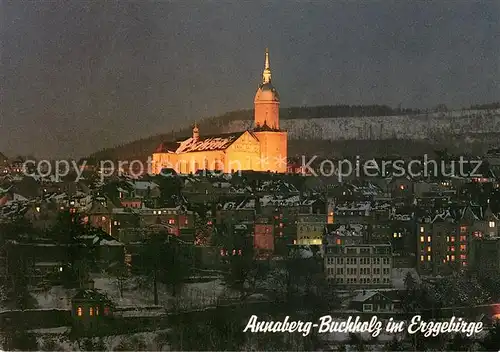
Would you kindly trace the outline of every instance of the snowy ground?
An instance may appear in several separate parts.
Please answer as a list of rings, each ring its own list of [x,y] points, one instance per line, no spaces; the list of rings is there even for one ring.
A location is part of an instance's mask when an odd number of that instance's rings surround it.
[[[218,299],[239,297],[239,293],[233,290],[227,289],[221,279],[200,283],[187,283],[182,285],[175,299],[172,295],[171,289],[162,283],[158,283],[158,291],[159,305],[167,308],[174,304],[178,307],[183,308],[198,308],[215,304]],[[154,305],[154,295],[152,282],[145,278],[136,276],[126,280],[123,284],[124,289],[121,296],[117,279],[110,276],[101,275],[93,277],[95,288],[104,292],[120,307],[141,307]],[[32,292],[38,304],[37,308],[44,309],[52,308],[65,309],[70,309],[70,304],[71,298],[75,293],[75,289],[66,289],[60,286],[55,286],[46,291]]]
[[[31,331],[37,335],[38,346],[40,350],[65,351],[95,350],[104,350],[108,351],[115,350],[138,350],[161,351],[169,350],[167,334],[168,330],[160,330],[153,332],[147,332],[123,335],[107,336],[103,338],[93,338],[83,339],[79,341],[70,341],[68,337],[68,331],[64,331],[60,329],[41,329]]]

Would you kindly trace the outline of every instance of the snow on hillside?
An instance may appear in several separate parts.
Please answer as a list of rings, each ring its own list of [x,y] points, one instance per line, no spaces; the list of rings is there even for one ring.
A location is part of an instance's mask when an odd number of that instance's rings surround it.
[[[388,139],[392,138],[405,139],[426,139],[444,133],[460,134],[465,133],[483,133],[500,132],[500,109],[495,110],[477,110],[454,111],[443,113],[432,113],[419,115],[397,116],[349,117],[326,118],[294,119],[280,120],[280,127],[288,131],[290,139],[314,139],[333,140],[356,139]],[[222,132],[233,132],[245,130],[252,126],[253,121],[236,120],[229,123]]]

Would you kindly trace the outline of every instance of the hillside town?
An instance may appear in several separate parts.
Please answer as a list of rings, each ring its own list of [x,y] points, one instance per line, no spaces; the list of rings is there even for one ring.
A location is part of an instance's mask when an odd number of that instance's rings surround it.
[[[464,351],[500,351],[500,165],[499,2],[283,1],[279,2],[147,1],[1,1],[2,21],[0,140],[0,351]]]
[[[479,177],[395,177],[390,174],[340,180],[333,176],[305,176],[290,165],[288,173],[243,171],[232,174],[209,172],[179,174],[174,170],[158,175],[131,176],[120,172],[103,179],[100,169],[84,170],[82,179],[75,182],[74,174],[60,180],[33,172],[28,177],[20,159],[3,159],[0,182],[0,219],[2,275],[2,322],[20,321],[20,311],[40,319],[24,328],[22,336],[65,328],[94,336],[110,316],[138,329],[137,318],[145,330],[157,328],[167,313],[224,306],[283,305],[299,310],[336,312],[339,316],[351,314],[374,314],[403,318],[412,313],[448,316],[461,307],[469,307],[461,314],[478,319],[491,320],[497,313],[500,260],[500,191],[494,154],[491,150]],[[454,157],[439,152],[439,157],[450,162]],[[385,342],[381,336],[378,343],[392,343],[393,335]],[[321,344],[329,345],[328,337],[322,336]]]

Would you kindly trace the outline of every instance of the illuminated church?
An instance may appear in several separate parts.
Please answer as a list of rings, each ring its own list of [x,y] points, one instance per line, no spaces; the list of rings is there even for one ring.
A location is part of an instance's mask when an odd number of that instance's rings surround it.
[[[263,72],[262,81],[256,93],[254,101],[255,112],[253,129],[241,132],[204,136],[195,123],[191,138],[184,139],[174,142],[164,142],[154,152],[152,158],[152,173],[159,174],[163,168],[170,168],[181,174],[194,173],[199,170],[218,170],[226,173],[247,170],[283,173],[287,171],[287,132],[280,129],[279,122],[279,94],[271,82],[271,73],[268,49],[266,50],[265,59],[265,67]]]

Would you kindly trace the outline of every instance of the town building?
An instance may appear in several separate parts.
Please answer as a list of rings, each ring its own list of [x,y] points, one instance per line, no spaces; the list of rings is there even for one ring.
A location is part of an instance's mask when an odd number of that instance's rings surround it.
[[[392,250],[390,244],[357,244],[353,245],[326,245],[324,258],[326,278],[339,286],[352,288],[359,287],[392,287]]]

